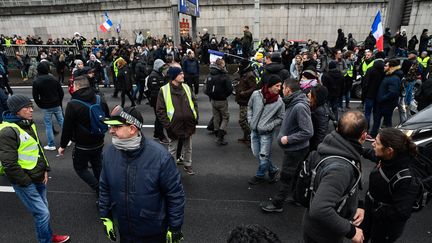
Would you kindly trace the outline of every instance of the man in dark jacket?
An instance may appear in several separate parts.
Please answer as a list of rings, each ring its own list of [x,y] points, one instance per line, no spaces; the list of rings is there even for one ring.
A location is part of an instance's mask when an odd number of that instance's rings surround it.
[[[337,30],[338,34],[336,42],[335,49],[337,49],[341,50],[345,47],[346,43],[346,38],[345,40],[344,31],[343,33],[342,29],[339,29]]]
[[[137,87],[133,94],[133,98],[136,99],[136,103],[139,105],[144,97],[145,81],[148,75],[149,75],[148,70],[147,56],[145,54],[141,54],[138,61],[135,66],[135,78]],[[139,93],[137,98],[136,93]]]
[[[195,132],[196,126],[198,123],[198,109],[196,99],[189,86],[184,83],[184,76],[182,70],[179,66],[171,66],[168,70],[167,75],[171,81],[167,84],[161,87],[156,104],[156,111],[158,118],[167,132],[168,137],[171,139],[168,146],[168,149],[175,159],[177,156],[177,150],[180,140],[182,140],[183,144],[182,152],[184,153],[184,169],[188,175],[194,175],[195,173],[192,168],[192,136]]]
[[[214,128],[217,138],[216,142],[220,145],[225,145],[228,143],[223,139],[226,134],[226,128],[229,120],[228,103],[227,99],[232,93],[233,89],[231,81],[225,66],[225,61],[222,59],[217,59],[215,63],[210,65],[210,73],[209,77],[207,77],[205,94],[209,96],[212,105],[212,109],[214,121]]]
[[[360,169],[361,157],[363,150],[362,145],[365,140],[367,132],[367,123],[363,114],[359,111],[349,111],[343,114],[339,122],[337,130],[326,136],[324,140],[317,150],[317,155],[319,160],[331,156],[339,156],[351,161],[351,163],[341,158],[330,158],[324,161],[317,173],[314,182],[315,191],[310,203],[310,207],[305,211],[302,224],[304,240],[307,243],[323,242],[340,243],[344,242],[344,238],[351,239],[352,242],[357,243],[363,242],[363,233],[359,226],[363,219],[364,211],[362,208],[362,204],[358,199],[359,184],[355,184],[361,175]],[[338,209],[343,198],[354,186],[353,194],[346,199],[345,203],[339,211]]]
[[[0,159],[1,163],[0,170],[0,174],[6,174],[6,176],[11,183],[17,195],[23,203],[32,214],[34,218],[36,229],[38,242],[65,242],[69,240],[69,236],[65,235],[53,235],[50,225],[50,213],[48,207],[46,189],[46,185],[48,181],[48,172],[50,168],[39,141],[36,126],[33,121],[33,105],[31,101],[28,97],[21,95],[13,95],[8,99],[7,104],[9,112],[3,114],[4,121],[0,125]]]
[[[271,75],[278,75],[283,81],[289,78],[290,77],[289,72],[289,71],[285,69],[283,64],[282,63],[282,58],[281,53],[277,52],[275,52],[266,56],[266,63],[264,66],[261,82],[261,86],[263,86],[267,84],[268,80]]]
[[[63,127],[63,123],[64,119],[62,108],[62,100],[64,96],[63,90],[60,84],[53,75],[50,74],[50,67],[48,61],[41,61],[37,67],[38,75],[36,79],[34,80],[32,94],[33,92],[33,98],[38,107],[43,110],[46,133],[48,140],[48,144],[44,148],[44,149],[53,151],[56,150],[54,138],[53,129],[52,116],[54,115],[60,127]]]
[[[75,146],[72,157],[74,169],[78,176],[86,183],[98,194],[99,186],[99,179],[102,166],[101,161],[101,155],[104,143],[104,134],[91,134],[91,122],[89,106],[96,103],[98,98],[101,107],[107,118],[109,115],[109,110],[107,104],[100,95],[97,99],[95,92],[90,86],[89,82],[86,77],[81,76],[74,79],[74,92],[72,95],[72,99],[67,105],[66,110],[60,145],[58,152],[59,155],[64,155],[64,151],[70,141],[75,141]],[[88,164],[91,164],[93,175],[88,169]],[[89,104],[88,106],[80,102],[85,102]]]
[[[322,83],[327,89],[329,94],[328,97],[328,102],[331,109],[335,116],[336,120],[338,120],[338,105],[339,99],[342,95],[343,88],[344,82],[344,78],[342,74],[337,68],[337,63],[334,61],[330,61],[329,66],[329,71],[323,74],[322,79]]]
[[[416,96],[416,101],[418,102],[417,106],[417,110],[419,111],[427,107],[431,104],[432,104],[432,76],[429,72],[429,78],[425,81],[424,81],[420,87],[420,90]]]
[[[379,51],[376,55],[376,58],[372,67],[367,70],[366,74],[363,79],[364,85],[362,92],[364,92],[363,96],[365,100],[364,103],[365,104],[364,111],[366,119],[368,123],[368,127],[371,128],[370,123],[370,119],[373,111],[375,111],[375,102],[377,97],[377,93],[381,83],[385,75],[384,70],[384,53]]]
[[[284,117],[278,136],[277,140],[280,146],[284,151],[284,155],[281,176],[281,185],[279,191],[272,201],[270,201],[261,207],[266,212],[283,212],[283,204],[292,190],[296,169],[299,163],[304,160],[309,151],[309,141],[313,134],[313,126],[311,118],[311,114],[308,97],[301,91],[300,86],[296,80],[292,79],[289,79],[284,82],[283,89],[284,98],[283,99],[286,107],[286,111]]]
[[[247,119],[247,115],[248,103],[250,98],[252,94],[256,89],[257,85],[255,76],[251,64],[245,60],[240,64],[239,69],[240,79],[238,84],[235,87],[235,99],[236,103],[240,105],[239,112],[239,124],[242,129],[243,133],[243,137],[236,140],[241,143],[245,143],[249,144],[251,140],[250,141],[250,137],[251,131]]]
[[[419,49],[419,53],[422,53],[423,51],[427,51],[427,48],[429,41],[432,37],[428,35],[428,29],[423,29],[422,34],[420,37]]]
[[[387,57],[390,50],[392,44],[391,43],[391,35],[390,28],[386,27],[385,30],[383,37],[384,35],[384,52],[386,57]]]
[[[376,112],[374,112],[374,123],[370,135],[373,138],[375,138],[381,125],[382,118],[384,118],[383,123],[385,127],[392,127],[392,117],[394,109],[398,106],[399,95],[400,93],[401,80],[403,76],[403,73],[400,69],[399,60],[393,59],[387,61],[384,66],[385,76],[379,87],[378,92],[376,98]]]
[[[183,68],[185,72],[185,80],[188,85],[192,88],[194,89],[195,96],[196,95],[198,95],[199,89],[199,80],[200,68],[199,63],[195,56],[194,52],[190,49],[187,54],[187,58],[183,61]]]
[[[408,42],[405,29],[401,29],[403,30],[401,32],[397,32],[394,38],[395,38],[395,42],[396,54],[397,57],[406,57],[407,55],[407,44]]]
[[[153,138],[158,139],[160,143],[164,144],[168,144],[169,142],[165,135],[163,130],[163,126],[158,117],[156,110],[156,106],[159,93],[161,87],[165,85],[166,83],[165,77],[163,75],[163,68],[167,65],[160,59],[156,59],[154,63],[152,72],[150,74],[147,79],[147,83],[149,102],[154,111],[155,116],[154,127],[154,133]]]
[[[7,103],[8,96],[4,88],[0,87],[0,124],[3,120],[3,118],[2,116],[3,112],[8,110]]]
[[[110,114],[111,118],[105,122],[111,127],[109,131],[112,136],[112,144],[108,145],[103,155],[103,165],[100,182],[99,212],[105,228],[108,239],[115,241],[116,237],[113,221],[118,222],[118,228],[121,242],[180,242],[183,237],[181,230],[184,217],[185,195],[181,181],[180,174],[176,168],[174,158],[159,144],[149,139],[146,139],[142,133],[143,119],[139,111],[132,106],[124,109],[120,106],[116,106]]]
[[[246,59],[247,58],[251,55],[251,51],[253,48],[253,38],[252,34],[249,30],[249,26],[244,26],[244,30],[243,31],[244,35],[241,40],[242,44],[242,49],[243,55]]]
[[[376,43],[376,41],[372,33],[371,31],[365,40],[364,45],[365,49],[367,49],[373,51]]]

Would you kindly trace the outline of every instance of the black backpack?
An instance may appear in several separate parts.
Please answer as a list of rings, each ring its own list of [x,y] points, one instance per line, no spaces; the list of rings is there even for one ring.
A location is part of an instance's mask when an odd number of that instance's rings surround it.
[[[309,155],[306,160],[304,160],[300,166],[299,172],[295,181],[295,186],[294,190],[293,195],[294,200],[299,203],[304,207],[309,208],[311,201],[313,197],[315,186],[315,179],[318,171],[326,168],[330,168],[331,164],[327,164],[320,166],[328,159],[336,159],[332,164],[337,163],[348,163],[352,165],[357,173],[358,177],[356,181],[350,190],[342,197],[337,205],[337,213],[340,213],[346,203],[347,199],[353,195],[356,191],[359,183],[361,179],[361,173],[360,169],[356,166],[354,161],[351,161],[343,157],[339,156],[329,156],[321,158],[317,151],[312,151]]]
[[[424,208],[427,204],[432,198],[432,160],[421,154],[418,154],[416,159],[414,159],[409,169],[403,169],[397,173],[391,178],[386,177],[384,173],[380,167],[379,171],[385,181],[386,180],[389,185],[389,189],[390,193],[392,193],[396,184],[400,181],[404,179],[412,179],[413,185],[418,187],[419,191],[417,195],[416,200],[412,208],[414,212],[417,212]]]
[[[91,134],[96,135],[100,135],[105,134],[106,131],[107,133],[108,127],[103,121],[105,118],[105,114],[101,106],[101,97],[98,95],[96,95],[96,103],[92,104],[78,99],[73,99],[70,101],[76,101],[82,104],[83,104],[89,108],[90,126],[90,130],[80,124],[80,125],[83,129]]]

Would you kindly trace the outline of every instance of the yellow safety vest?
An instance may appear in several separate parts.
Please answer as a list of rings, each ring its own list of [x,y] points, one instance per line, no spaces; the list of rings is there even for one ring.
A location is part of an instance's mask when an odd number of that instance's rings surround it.
[[[40,156],[39,151],[41,151],[48,166],[48,163],[44,154],[39,145],[39,139],[37,133],[35,123],[31,126],[37,138],[38,139],[34,139],[33,137],[20,127],[17,124],[3,121],[0,125],[0,130],[7,127],[11,127],[17,129],[19,132],[19,141],[20,143],[17,151],[18,153],[18,159],[17,163],[19,164],[22,169],[31,170],[35,168],[38,160]],[[4,174],[4,168],[0,164],[0,174]]]
[[[347,76],[352,78],[353,76],[353,71],[354,65],[350,65],[350,66],[347,71],[345,75],[343,76]]]
[[[116,59],[113,64],[113,68],[115,76],[116,78],[118,75],[118,70],[117,63],[120,59],[124,59],[121,57],[120,57]]]
[[[366,64],[366,61],[363,61],[362,67],[363,75],[365,75],[367,70],[373,66],[374,62],[375,61],[372,61],[368,64]]]
[[[5,43],[6,47],[11,47],[11,39],[5,39]]]
[[[425,57],[422,61],[421,57],[418,57],[417,59],[420,64],[425,68],[427,68],[427,67],[430,57],[429,56]]]
[[[170,83],[167,83],[167,84],[161,87],[166,107],[167,113],[168,118],[171,123],[174,113],[175,109],[172,100],[170,87]],[[182,82],[182,86],[185,91],[187,97],[189,102],[189,105],[194,115],[195,119],[197,119],[197,112],[196,112],[192,98],[191,92],[189,86],[183,83]]]

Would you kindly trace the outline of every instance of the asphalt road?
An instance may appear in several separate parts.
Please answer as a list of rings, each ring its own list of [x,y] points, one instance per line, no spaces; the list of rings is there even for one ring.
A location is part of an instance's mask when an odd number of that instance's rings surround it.
[[[261,212],[259,206],[260,202],[266,200],[276,192],[279,185],[264,184],[250,187],[247,182],[250,177],[254,175],[258,165],[249,148],[235,141],[241,136],[241,130],[238,124],[238,106],[231,98],[229,106],[231,116],[227,136],[228,146],[220,147],[213,142],[214,138],[204,128],[199,128],[193,138],[193,166],[198,174],[188,177],[180,167],[187,199],[183,229],[186,242],[225,242],[231,229],[240,224],[260,224],[266,226],[279,235],[282,242],[301,242],[301,221],[304,209],[286,204],[283,214],[266,214]],[[48,198],[50,205],[52,229],[57,233],[68,233],[71,237],[71,242],[88,243],[109,242],[103,233],[95,202],[95,198],[89,187],[73,171],[71,155],[72,147],[67,149],[64,157],[56,157],[56,152],[47,151],[46,153],[52,168],[48,189]],[[32,217],[13,192],[6,192],[9,187],[0,187],[0,194],[0,242],[11,243],[21,243],[36,242]],[[432,242],[432,208],[431,205],[419,213],[413,214],[406,227],[404,234],[398,242]],[[199,125],[206,125],[211,116],[211,107],[206,97],[201,92],[198,98],[200,118]],[[34,116],[42,144],[47,145],[41,110],[35,107]],[[143,114],[145,125],[152,125],[154,118],[152,109],[147,105],[141,105],[137,107]],[[281,167],[282,151],[274,142],[273,147],[273,162]],[[112,89],[102,89],[106,94],[110,108],[120,103],[120,99],[111,98]],[[367,189],[368,175],[373,163],[364,160],[364,182]],[[31,89],[22,88],[14,89],[16,93],[31,96]],[[149,127],[144,129],[145,136],[151,138],[154,130]],[[5,178],[0,176],[0,186],[10,186]],[[65,106],[70,97],[66,93],[63,105]],[[110,136],[106,135],[106,143],[110,143]],[[56,136],[57,145],[61,136]],[[353,108],[358,104],[352,104]],[[394,119],[396,124],[396,113]]]

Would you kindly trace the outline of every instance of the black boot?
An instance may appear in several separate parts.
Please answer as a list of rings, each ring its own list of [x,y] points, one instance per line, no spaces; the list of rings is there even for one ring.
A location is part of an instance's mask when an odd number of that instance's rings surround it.
[[[226,133],[224,130],[218,130],[217,137],[217,144],[220,145],[226,145],[228,144],[224,139],[224,135],[225,137]]]

